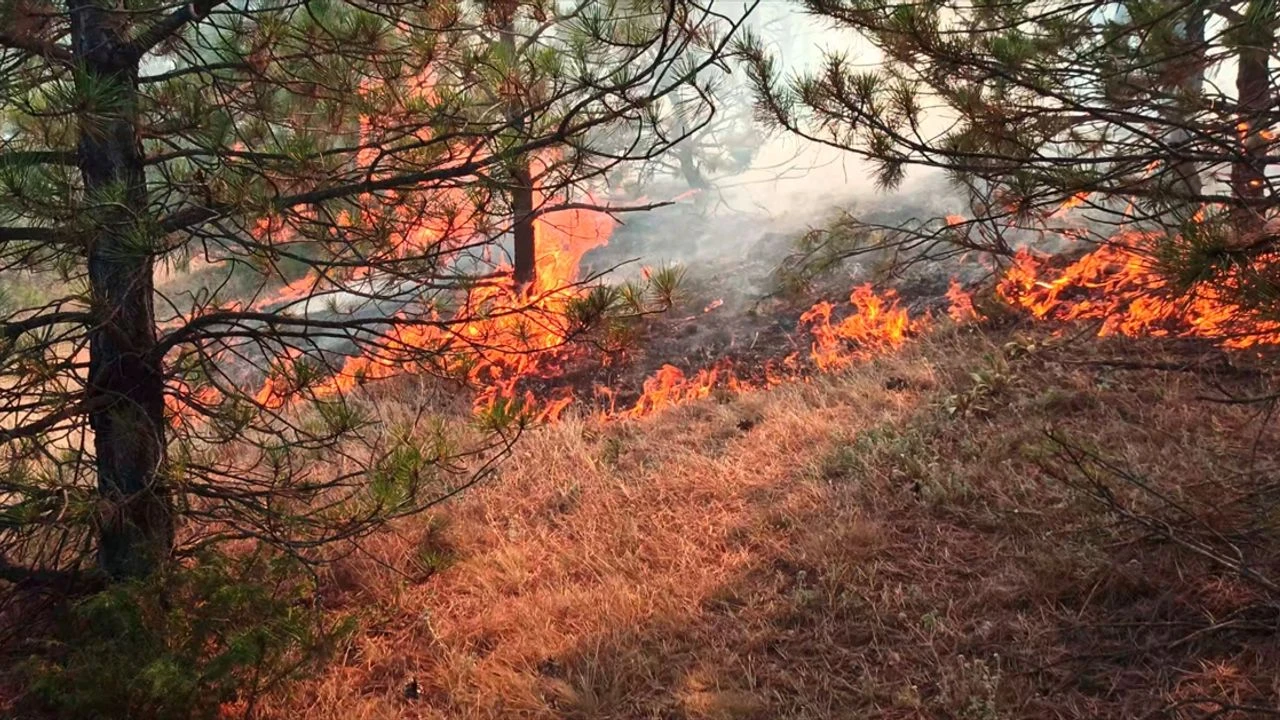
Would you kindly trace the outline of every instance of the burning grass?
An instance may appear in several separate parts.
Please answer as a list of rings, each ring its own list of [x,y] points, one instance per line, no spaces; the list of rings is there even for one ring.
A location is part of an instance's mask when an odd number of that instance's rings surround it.
[[[1239,349],[1280,343],[1280,321],[1241,303],[1262,283],[1273,289],[1274,260],[1266,259],[1215,273],[1184,288],[1175,287],[1170,270],[1159,265],[1159,237],[1138,233],[1126,233],[1063,268],[1054,269],[1050,258],[1037,258],[1026,250],[1020,251],[998,285],[999,295],[1012,305],[1023,309],[1036,318],[1070,322],[1085,320],[1098,321],[1100,335],[1123,335],[1131,337],[1190,337],[1210,339],[1228,348]]]
[[[1153,364],[1147,354],[1173,348],[1145,341],[1108,345],[1107,336],[1193,338],[1197,353],[1275,344],[1277,327],[1212,293],[1176,299],[1141,243],[1108,245],[1065,267],[1021,253],[995,289],[1005,302],[1037,321],[1097,321],[1103,341],[1058,348],[1057,325],[1038,325],[1034,339],[964,330],[981,316],[973,298],[955,281],[929,311],[891,291],[859,284],[844,302],[775,311],[745,349],[734,335],[706,356],[676,358],[688,339],[627,355],[570,348],[563,326],[529,336],[526,314],[486,313],[447,336],[395,339],[409,346],[459,345],[481,408],[523,397],[543,421],[504,467],[502,477],[430,517],[381,535],[332,568],[320,600],[330,614],[361,616],[365,629],[327,671],[255,706],[270,717],[772,718],[777,717],[1192,717],[1276,705],[1274,585],[1280,574],[1280,542],[1270,526],[1244,528],[1242,505],[1224,498],[1257,498],[1280,436],[1245,403],[1206,405],[1198,396],[1222,387],[1181,360]],[[1111,521],[1117,516],[1160,517],[1154,497],[1221,512],[1179,518],[1204,527],[1138,539]],[[729,324],[723,297],[694,297],[682,315],[631,331],[648,333]],[[390,356],[362,355],[327,381],[337,393],[406,370]],[[1247,536],[1253,578],[1243,577],[1215,548]],[[548,288],[544,315],[564,317],[587,290]],[[1087,472],[1089,462],[1130,483],[1118,496]],[[487,287],[495,307],[515,309],[531,296]],[[572,243],[571,262],[545,277],[574,277],[585,245]],[[412,373],[367,391],[391,402]],[[258,400],[268,407],[283,405],[269,382]],[[614,370],[632,366],[631,393]]]
[[[1050,340],[946,330],[846,374],[687,404],[626,424],[567,418],[528,436],[498,479],[431,518],[375,539],[366,552],[334,566],[323,601],[334,612],[358,612],[368,624],[328,672],[270,700],[262,709],[271,717],[348,718],[476,718],[1073,717],[1204,716],[1227,705],[1276,707],[1274,623],[1256,588],[1171,546],[1128,536],[1090,501],[1050,477],[1054,454],[1043,427],[1135,466],[1190,505],[1219,498],[1252,457],[1273,457],[1280,437],[1246,405],[1196,401],[1216,385],[1256,381],[1149,370],[1118,370],[1117,352],[1142,365],[1170,346],[1093,344],[1058,348]],[[1270,551],[1254,557],[1266,571],[1279,569]]]
[[[676,282],[645,273],[651,285],[667,289],[656,304],[637,299],[654,288],[588,289],[574,284],[582,254],[607,240],[608,224],[584,234],[584,220],[575,218],[558,234],[533,297],[496,286],[485,288],[465,304],[495,302],[476,320],[444,333],[435,328],[396,339],[384,356],[366,355],[349,358],[344,368],[315,390],[319,394],[349,391],[366,382],[413,371],[463,376],[475,392],[476,409],[491,409],[500,404],[517,404],[539,421],[553,421],[573,404],[617,417],[640,417],[669,406],[722,393],[738,393],[847,368],[883,353],[898,350],[912,337],[923,335],[943,315],[960,324],[981,319],[970,292],[955,280],[937,297],[902,300],[894,288],[877,288],[867,283],[854,286],[847,304],[820,300],[806,309],[774,304],[767,313],[773,322],[746,322],[754,336],[746,351],[736,338],[698,362],[671,363],[686,352],[682,340],[665,344],[661,334],[695,332],[699,323],[736,325],[742,317],[726,310],[724,297],[694,297],[701,311],[640,330],[606,322],[606,333],[646,334],[645,343],[663,346],[653,353],[597,338],[593,350],[574,343],[584,325],[571,319],[589,305],[605,316],[610,302],[631,300],[636,318],[649,314],[654,306],[671,310]],[[1064,323],[1096,321],[1099,336],[1200,338],[1236,350],[1280,343],[1280,318],[1274,317],[1274,262],[1267,258],[1214,269],[1212,276],[1178,279],[1160,260],[1169,243],[1150,233],[1123,232],[1070,264],[1023,249],[998,274],[995,291],[1002,301],[1038,319]],[[400,345],[407,349],[437,348],[445,366],[421,368],[394,359]],[[270,378],[257,397],[268,406],[278,405]],[[629,366],[642,371],[642,378],[619,382]],[[766,330],[766,344],[755,351],[762,330]],[[658,361],[635,363],[637,355]]]

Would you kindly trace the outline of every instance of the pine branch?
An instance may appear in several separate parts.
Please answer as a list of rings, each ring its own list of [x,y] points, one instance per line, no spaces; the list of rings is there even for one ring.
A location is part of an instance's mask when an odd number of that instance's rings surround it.
[[[7,31],[0,31],[0,48],[7,48],[21,51],[33,56],[44,57],[68,65],[72,63],[73,56],[70,50],[64,46],[35,37],[17,35]]]
[[[69,237],[64,233],[47,228],[26,226],[22,227],[0,226],[0,242],[10,242],[31,241],[52,243],[66,241]]]
[[[176,33],[189,23],[197,22],[207,16],[212,9],[226,2],[226,0],[193,0],[143,30],[121,49],[124,55],[134,61],[139,60],[154,47]]]
[[[253,70],[253,66],[245,62],[221,62],[180,68],[152,75],[143,76],[138,79],[139,84],[147,84],[163,82],[195,74],[202,74],[225,70],[236,70],[249,71]]]
[[[20,321],[0,322],[0,334],[7,338],[12,339],[24,333],[43,327],[67,323],[79,323],[86,324],[94,320],[94,316],[88,312],[65,311],[34,316]]]
[[[59,411],[45,416],[38,420],[18,427],[0,429],[0,445],[17,440],[39,437],[55,428],[61,423],[71,418],[86,417],[91,409],[102,406],[102,403],[94,403],[83,402],[69,404]]]
[[[11,165],[34,165],[38,164],[51,165],[65,165],[69,166],[77,164],[77,154],[73,151],[49,150],[19,150],[0,153],[0,166]]]
[[[101,586],[101,579],[83,571],[40,568],[30,568],[14,564],[0,557],[0,581],[27,587],[33,586],[69,586],[84,585],[86,590]]]

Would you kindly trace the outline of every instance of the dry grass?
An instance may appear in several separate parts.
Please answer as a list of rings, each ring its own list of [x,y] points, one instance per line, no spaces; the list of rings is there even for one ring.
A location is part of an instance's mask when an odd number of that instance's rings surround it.
[[[1139,542],[1116,529],[1094,505],[1045,475],[1047,426],[1194,490],[1241,452],[1274,457],[1275,428],[1259,425],[1254,407],[1197,402],[1207,380],[1195,373],[1118,370],[1064,362],[1115,351],[1107,345],[1027,353],[982,334],[945,333],[841,377],[681,408],[638,422],[567,421],[526,436],[498,479],[431,517],[378,538],[334,569],[324,601],[337,611],[361,613],[365,627],[338,663],[264,704],[264,715],[283,718],[890,718],[1203,717],[1222,707],[1204,699],[1275,708],[1280,677],[1275,636],[1254,622],[1210,629],[1257,607],[1259,596],[1246,585],[1163,544]],[[416,680],[417,698],[406,697],[405,687]]]

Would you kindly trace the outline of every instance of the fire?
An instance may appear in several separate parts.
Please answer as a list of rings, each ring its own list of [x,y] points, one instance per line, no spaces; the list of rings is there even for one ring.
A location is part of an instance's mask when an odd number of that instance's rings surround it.
[[[708,398],[720,379],[720,368],[701,369],[693,378],[686,378],[684,372],[672,365],[667,364],[643,383],[643,393],[634,406],[626,415],[630,417],[640,417],[670,406],[697,399]]]
[[[979,316],[973,305],[972,294],[965,289],[955,278],[950,280],[948,289],[945,295],[949,302],[948,315],[955,323],[965,323],[978,320]]]
[[[996,289],[1001,298],[1037,318],[1065,321],[1100,320],[1099,335],[1200,338],[1212,340],[1231,350],[1280,342],[1280,322],[1261,318],[1231,300],[1234,288],[1239,288],[1239,278],[1233,273],[1196,287],[1190,294],[1176,293],[1158,267],[1153,267],[1152,252],[1156,236],[1132,233],[1103,246],[1059,271],[1051,271],[1047,258],[1038,258],[1025,250],[1019,252]]]
[[[849,300],[857,312],[832,325],[833,304],[826,302],[817,303],[800,317],[801,324],[808,326],[813,337],[811,349],[812,359],[819,369],[826,371],[842,369],[873,352],[896,349],[904,343],[910,331],[920,328],[923,321],[912,323],[906,311],[898,306],[896,294],[890,290],[878,296],[868,283],[854,288]]]
[[[524,289],[503,281],[462,289],[453,308],[403,309],[397,326],[378,347],[346,359],[338,371],[304,388],[316,397],[348,392],[365,382],[410,372],[432,372],[460,378],[476,389],[475,406],[480,410],[514,402],[529,410],[534,421],[554,422],[577,400],[566,388],[545,399],[520,389],[521,379],[555,376],[572,351],[568,344],[575,330],[566,320],[566,310],[583,292],[579,276],[584,254],[607,243],[616,223],[608,214],[587,209],[549,211],[535,219],[536,281]],[[1099,320],[1101,335],[1209,337],[1232,349],[1280,341],[1280,322],[1254,319],[1246,335],[1239,332],[1242,309],[1228,300],[1231,283],[1197,289],[1193,297],[1178,296],[1149,259],[1155,237],[1129,232],[1057,272],[1048,260],[1020,250],[998,284],[997,295],[1041,320]],[[608,401],[607,416],[636,418],[688,401],[706,398],[720,390],[735,392],[807,377],[812,371],[838,372],[877,354],[896,350],[934,321],[928,313],[912,317],[893,290],[877,293],[868,283],[852,289],[847,307],[820,300],[798,318],[810,348],[806,358],[799,353],[744,374],[727,361],[691,371],[667,363],[643,382],[641,394],[629,407],[617,408],[617,391],[597,387],[596,398]],[[403,230],[389,238],[385,258],[400,258],[438,249],[445,254],[475,240],[480,231],[481,206],[461,188],[443,188],[424,200],[378,208],[395,216]],[[304,389],[295,387],[300,351],[283,355],[253,397],[260,407],[282,409]],[[347,279],[303,275],[253,306],[303,298],[360,276],[359,267]],[[948,316],[958,324],[979,319],[971,294],[954,279],[947,288]],[[288,224],[275,217],[261,219],[251,232],[262,242],[289,242],[294,238]],[[1057,218],[1085,204],[1092,194],[1080,191],[1063,202],[1049,217]],[[349,228],[384,220],[371,211],[345,215],[339,223]],[[215,404],[222,400],[215,390],[183,388],[196,404]],[[532,161],[534,178],[549,171],[559,158],[549,153]],[[363,133],[375,137],[383,118],[362,121]],[[554,205],[559,199],[537,190],[534,206]],[[947,228],[970,222],[963,215],[945,215]],[[371,150],[360,158],[373,170],[377,155]],[[717,298],[702,309],[708,314],[725,304]],[[173,402],[174,424],[186,422]],[[459,148],[459,156],[477,156],[474,148]],[[1276,137],[1270,130],[1257,131],[1264,140]],[[430,93],[430,79],[424,79],[424,93]],[[680,201],[697,193],[692,191],[674,199]]]
[[[364,380],[412,371],[396,358],[397,342],[408,348],[436,348],[448,368],[466,368],[467,378],[480,389],[475,402],[479,409],[518,398],[535,422],[555,422],[578,398],[565,388],[545,400],[517,390],[520,380],[530,375],[554,376],[569,334],[553,320],[579,292],[574,286],[583,253],[607,241],[612,221],[584,210],[550,214],[538,220],[539,282],[522,292],[501,284],[474,289],[454,323],[442,322],[403,329],[383,352],[353,358],[329,383],[328,392],[346,391]],[[1099,320],[1099,335],[1210,338],[1231,349],[1266,343],[1280,343],[1280,322],[1253,318],[1241,333],[1242,309],[1229,300],[1233,279],[1200,288],[1190,297],[1177,294],[1150,258],[1157,237],[1131,231],[1057,271],[1050,260],[1021,249],[996,285],[996,295],[1038,319],[1060,321]],[[846,307],[820,300],[798,318],[810,340],[807,358],[794,354],[744,375],[729,360],[691,371],[666,363],[643,383],[637,400],[619,408],[617,390],[596,387],[596,403],[606,402],[605,417],[636,418],[723,391],[735,393],[808,377],[814,371],[837,372],[877,354],[894,351],[934,322],[928,313],[913,317],[892,290],[877,292],[866,283],[853,289]],[[946,292],[948,318],[960,324],[980,319],[971,293],[953,278]],[[258,393],[259,403],[274,408],[288,393],[288,382],[272,377]],[[719,298],[703,308],[708,313],[724,304]]]
[[[836,321],[839,307],[821,300],[800,316],[800,322],[810,335],[811,345],[807,360],[810,367],[822,372],[840,371],[858,362],[902,347],[911,335],[927,330],[932,320],[927,313],[912,319],[891,289],[879,294],[868,283],[854,288],[848,300],[853,312]],[[762,370],[752,374],[753,379],[744,379],[731,362],[723,361],[690,375],[668,363],[644,382],[642,395],[629,410],[618,411],[615,392],[607,388],[596,388],[596,395],[609,400],[606,416],[637,418],[674,405],[711,396],[718,389],[735,394],[750,390],[770,387],[789,381],[802,380],[810,375],[797,353],[780,360],[766,363]],[[949,315],[958,322],[970,322],[979,319],[970,296],[955,280],[947,294],[951,304]]]
[[[252,398],[263,408],[280,410],[303,395],[322,397],[345,393],[366,382],[408,372],[431,372],[460,378],[478,389],[476,403],[479,408],[517,399],[516,382],[524,376],[553,372],[575,328],[567,321],[569,304],[585,291],[577,285],[583,255],[607,242],[616,222],[606,213],[583,208],[548,210],[568,197],[535,187],[534,206],[544,212],[534,220],[536,281],[523,289],[501,280],[460,289],[446,307],[404,307],[377,346],[346,359],[336,373],[320,368],[298,373],[302,352],[294,349],[273,360],[273,366]],[[402,198],[364,196],[358,209],[342,214],[333,232],[355,232],[365,227],[394,227],[383,245],[366,251],[367,264],[322,277],[312,271],[252,303],[254,309],[344,289],[344,282],[371,280],[381,262],[427,254],[446,256],[464,247],[483,244],[481,218],[486,202],[462,187],[447,187]],[[365,146],[357,158],[373,178],[396,169],[378,167],[377,145],[384,134],[398,132],[398,117],[362,117],[361,142]],[[259,219],[248,231],[260,243],[285,245],[299,240],[303,233],[289,223],[299,219],[273,215]],[[530,161],[531,176],[552,177],[560,156],[549,149]],[[544,405],[538,417],[554,420],[573,399],[569,394]],[[485,150],[463,144],[448,149],[458,163],[484,156]],[[424,72],[415,91],[425,101],[435,98],[432,77]],[[172,404],[175,418],[183,412],[176,399]],[[378,92],[372,81],[361,92]],[[493,275],[510,272],[510,267],[500,266]],[[532,396],[518,399],[532,404]]]
[[[416,318],[400,315],[401,323],[378,348],[348,358],[338,372],[307,390],[319,397],[349,392],[362,383],[408,372],[442,371],[480,388],[475,404],[481,408],[516,399],[515,384],[519,378],[543,372],[565,349],[573,329],[564,321],[566,306],[583,291],[575,285],[583,256],[590,250],[606,244],[616,222],[606,214],[588,209],[549,210],[535,220],[537,282],[522,289],[498,282],[468,289],[451,319],[432,314]],[[297,391],[281,381],[279,372],[270,375],[254,399],[266,408],[278,407]],[[555,418],[573,399],[561,397],[541,414]],[[430,230],[418,226],[410,235],[418,242],[431,242],[423,235]],[[436,358],[430,366],[408,360],[425,356]],[[535,195],[536,204],[554,204],[554,199]]]
[[[291,350],[278,361],[277,365],[268,375],[262,386],[254,396],[254,401],[258,404],[271,409],[277,409],[283,407],[291,394],[286,376],[301,351]]]
[[[1090,192],[1078,192],[1062,203],[1055,212],[1050,215],[1050,218],[1058,218],[1062,217],[1071,210],[1081,206],[1087,201],[1091,194]]]
[[[204,386],[193,390],[190,385],[180,380],[174,380],[164,398],[165,404],[170,425],[175,428],[190,427],[196,423],[196,417],[192,405],[207,407],[216,405],[222,401],[222,394],[217,388],[210,386]]]
[[[313,272],[309,272],[303,276],[285,285],[274,294],[260,299],[253,304],[253,309],[262,309],[275,304],[296,300],[312,295],[321,285],[320,278]]]
[[[505,402],[521,405],[535,422],[554,422],[579,399],[567,387],[542,398],[520,387],[526,377],[555,377],[574,351],[569,345],[574,330],[565,319],[570,303],[583,294],[579,274],[584,254],[607,243],[616,223],[609,215],[587,209],[546,212],[535,220],[537,281],[527,288],[497,281],[465,290],[453,310],[422,309],[419,316],[401,315],[402,324],[379,348],[347,359],[339,371],[306,389],[318,396],[347,392],[365,382],[408,372],[432,372],[461,378],[476,389],[475,406],[479,411]],[[1051,260],[1021,249],[996,285],[997,296],[1043,321],[1097,320],[1100,335],[1208,338],[1230,349],[1280,343],[1280,322],[1253,316],[1230,300],[1241,279],[1231,274],[1197,287],[1190,296],[1177,293],[1152,259],[1158,236],[1127,231],[1066,267],[1055,269]],[[893,290],[877,292],[868,283],[852,289],[847,306],[818,301],[798,318],[810,349],[745,373],[726,360],[697,370],[666,364],[644,381],[638,399],[619,407],[617,390],[597,387],[594,400],[607,402],[606,417],[635,418],[723,391],[735,393],[808,377],[812,372],[838,372],[877,354],[894,351],[934,322],[929,313],[912,316]],[[473,229],[465,209],[418,219],[393,248],[393,253],[434,246]],[[278,410],[300,393],[291,370],[299,352],[282,357],[254,397],[261,406]],[[953,278],[946,292],[948,318],[960,324],[980,319],[971,294]],[[282,287],[272,301],[306,296],[323,287],[318,277],[306,276]],[[222,399],[208,388],[190,392],[188,404],[214,405]],[[1058,208],[1055,217],[1087,202],[1089,193],[1076,193]],[[278,235],[288,231],[264,220],[258,231]],[[703,307],[708,314],[725,304],[721,297]],[[948,227],[968,221],[961,215],[947,215]],[[538,192],[536,206],[557,201]],[[442,201],[456,208],[463,198],[446,197]],[[175,425],[186,422],[172,406]],[[545,158],[537,166],[544,170],[555,158]],[[1208,208],[1201,208],[1194,218],[1202,221]]]

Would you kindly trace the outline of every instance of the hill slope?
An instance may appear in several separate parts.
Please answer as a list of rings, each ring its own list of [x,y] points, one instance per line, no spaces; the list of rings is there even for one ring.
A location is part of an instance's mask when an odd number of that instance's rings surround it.
[[[360,612],[368,622],[339,663],[259,708],[271,716],[321,718],[906,718],[1187,717],[1255,715],[1229,706],[1277,706],[1275,619],[1257,586],[1158,534],[1134,532],[1074,484],[1084,477],[1049,434],[1133,470],[1218,527],[1192,526],[1187,538],[1223,535],[1247,520],[1228,500],[1256,486],[1280,439],[1255,405],[1200,400],[1225,389],[1254,393],[1258,375],[1186,346],[1093,342],[1043,346],[1009,331],[941,331],[846,375],[686,405],[634,423],[569,419],[526,436],[499,479],[396,535],[375,538],[368,553],[335,567],[326,601],[339,612]],[[1160,514],[1168,509],[1128,483],[1103,478],[1123,507]],[[1263,575],[1276,566],[1271,537],[1254,535],[1248,557]]]

